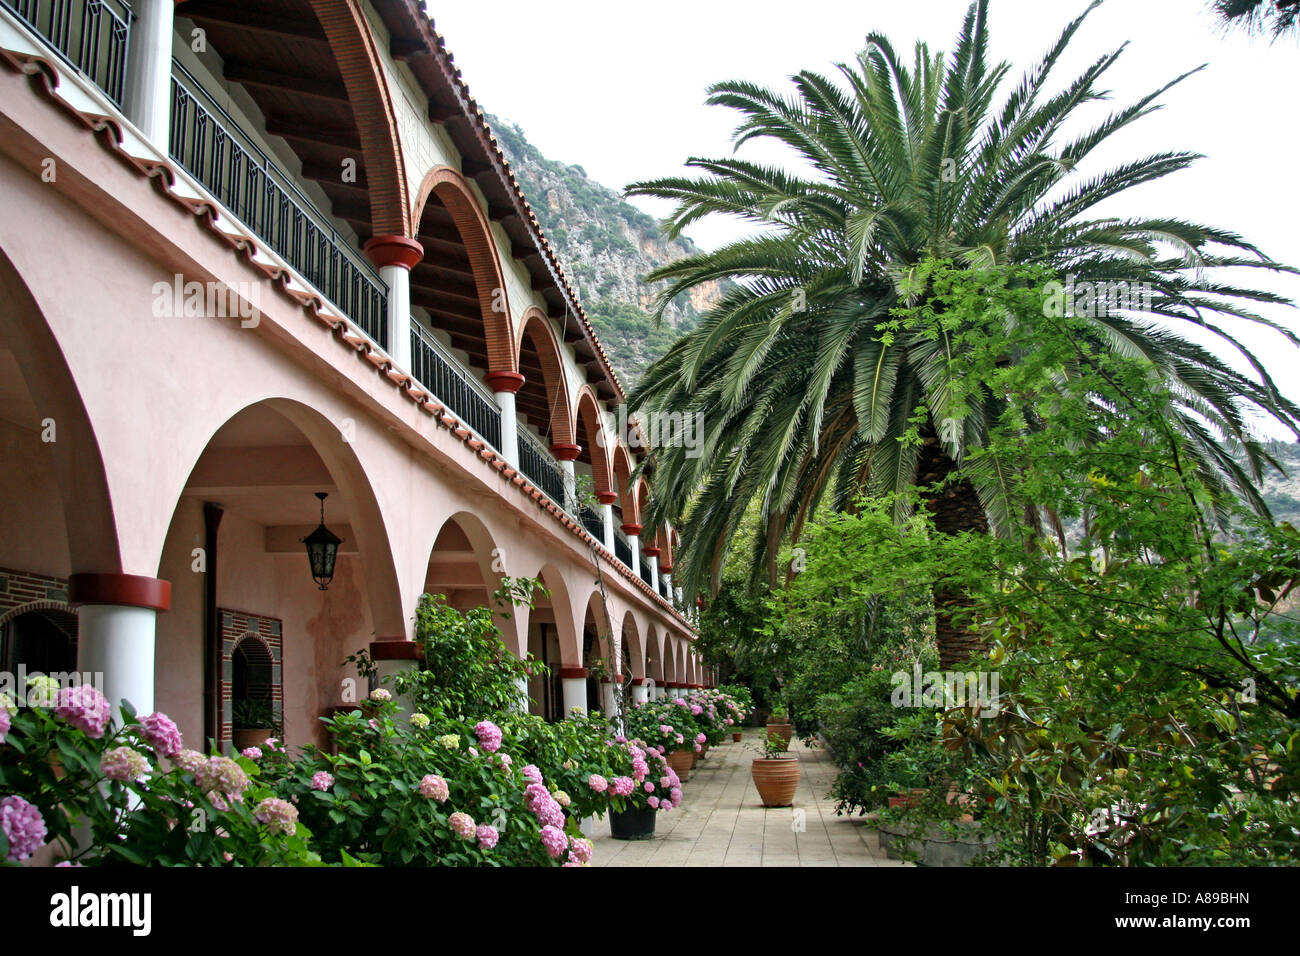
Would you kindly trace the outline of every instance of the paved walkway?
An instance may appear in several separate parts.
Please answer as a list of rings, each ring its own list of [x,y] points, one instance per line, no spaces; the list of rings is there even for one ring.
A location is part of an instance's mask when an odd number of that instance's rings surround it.
[[[607,819],[595,821],[593,866],[899,866],[904,864],[886,857],[875,834],[857,817],[834,815],[834,801],[827,798],[837,772],[825,750],[804,748],[796,739],[791,745],[801,764],[801,777],[793,808],[762,808],[750,775],[750,763],[757,754],[758,730],[749,728],[742,743],[726,742],[712,749],[704,761],[698,762],[684,788],[684,800],[676,810],[658,815],[655,840],[623,841],[611,838]]]

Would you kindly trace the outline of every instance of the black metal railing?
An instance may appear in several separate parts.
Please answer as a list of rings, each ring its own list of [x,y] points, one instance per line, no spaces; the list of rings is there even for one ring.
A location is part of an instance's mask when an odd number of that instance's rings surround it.
[[[603,544],[604,540],[604,524],[602,516],[597,510],[585,505],[580,508],[579,518],[585,529],[599,542]]]
[[[654,586],[648,560],[643,557],[639,569],[639,573],[642,580],[653,588]]]
[[[411,323],[411,371],[417,381],[497,451],[501,450],[501,412],[495,401],[487,397],[482,389],[476,387],[469,372],[461,367],[413,317]]]
[[[93,82],[121,109],[124,104],[130,28],[133,15],[129,4],[118,0],[0,0],[2,4],[20,17],[69,63]]]
[[[630,544],[623,533],[617,527],[615,530],[615,556],[626,566],[630,568],[632,564],[632,553]]]
[[[518,434],[518,442],[520,462],[520,470],[556,503],[569,510],[569,503],[565,495],[566,477],[563,468],[558,461],[545,450],[539,441],[521,427]]]
[[[290,177],[261,150],[183,65],[173,64],[170,155],[206,187],[223,204],[381,347],[387,347],[387,288],[381,276],[332,226],[329,217],[315,206]]]

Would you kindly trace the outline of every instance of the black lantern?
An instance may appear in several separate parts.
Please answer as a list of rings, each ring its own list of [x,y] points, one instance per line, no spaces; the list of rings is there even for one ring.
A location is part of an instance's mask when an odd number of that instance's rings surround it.
[[[316,496],[321,501],[321,523],[311,534],[301,540],[306,546],[311,568],[312,577],[322,591],[326,590],[333,577],[338,547],[344,541],[329,530],[324,523],[324,503],[327,493],[317,491]]]

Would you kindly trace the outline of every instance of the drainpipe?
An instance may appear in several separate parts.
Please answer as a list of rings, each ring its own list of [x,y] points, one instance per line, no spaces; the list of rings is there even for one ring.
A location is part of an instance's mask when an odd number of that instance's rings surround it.
[[[204,741],[217,741],[221,724],[219,684],[221,673],[221,652],[220,629],[217,611],[218,531],[224,512],[218,503],[204,502],[205,543],[204,608],[203,613],[204,635]]]

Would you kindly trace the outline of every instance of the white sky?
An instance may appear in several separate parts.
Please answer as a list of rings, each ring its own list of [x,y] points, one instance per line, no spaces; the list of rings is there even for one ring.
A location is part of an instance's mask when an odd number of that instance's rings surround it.
[[[619,190],[632,181],[682,173],[687,156],[727,156],[736,115],[731,109],[704,106],[706,86],[722,79],[743,79],[789,91],[788,76],[804,68],[832,75],[835,63],[850,60],[871,30],[886,34],[907,63],[916,40],[928,41],[932,50],[950,51],[968,0],[745,0],[660,0],[656,3],[514,0],[450,4],[432,0],[429,9],[481,107],[522,127],[530,140],[548,157],[583,166],[595,180]],[[1082,114],[1088,125],[1193,67],[1209,65],[1161,97],[1164,109],[1135,123],[1096,153],[1090,172],[1163,150],[1205,153],[1191,169],[1139,188],[1096,209],[1103,214],[1180,217],[1238,231],[1277,261],[1300,266],[1300,173],[1295,92],[1300,86],[1300,42],[1234,33],[1225,35],[1208,11],[1208,0],[1109,0],[1091,14],[1054,73],[1057,85],[1070,81],[1097,57],[1127,42],[1129,47],[1105,77],[1113,100]],[[1067,22],[1086,8],[1084,0],[991,0],[991,59],[1011,61],[1013,80],[1034,63]],[[1300,401],[1300,354],[1274,333],[1249,331],[1241,336],[1263,356],[1286,394]],[[712,247],[738,234],[734,224],[706,220],[687,231],[701,246]],[[1259,285],[1300,301],[1300,278],[1248,274]],[[1300,309],[1271,309],[1268,316],[1300,331]],[[662,218],[670,206],[637,199],[637,205]],[[746,155],[777,162],[775,154],[747,151]]]

